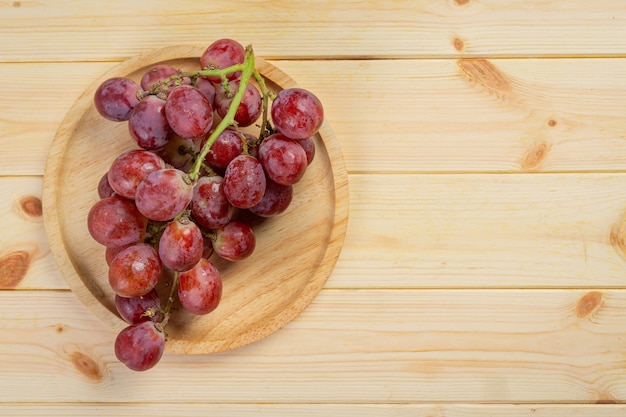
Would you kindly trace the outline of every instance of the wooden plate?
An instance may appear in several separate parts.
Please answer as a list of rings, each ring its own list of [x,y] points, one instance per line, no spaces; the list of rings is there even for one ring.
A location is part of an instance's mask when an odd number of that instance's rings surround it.
[[[224,286],[221,304],[215,311],[205,316],[195,316],[182,310],[176,311],[166,329],[168,336],[166,351],[188,353],[210,353],[233,349],[261,339],[279,329],[299,314],[314,298],[324,285],[336,262],[343,244],[348,218],[348,190],[347,173],[339,145],[329,124],[325,121],[316,138],[316,154],[303,179],[294,185],[294,197],[291,207],[279,216],[253,224],[258,244],[253,255],[246,260],[234,263],[217,260]],[[118,123],[104,120],[93,107],[93,94],[102,81],[115,76],[126,76],[139,81],[143,73],[155,64],[167,64],[186,70],[199,70],[199,57],[205,48],[193,46],[176,46],[153,51],[133,58],[113,68],[92,84],[74,104],[58,130],[51,147],[44,176],[43,205],[45,226],[51,248],[61,272],[71,289],[88,308],[110,326],[119,331],[126,326],[116,312],[113,293],[108,284],[108,269],[104,257],[104,247],[95,242],[88,233],[86,221],[88,211],[98,199],[97,184],[116,156],[128,149],[137,148],[128,133],[127,122]],[[274,92],[297,85],[292,79],[277,68],[257,57],[256,66]]]

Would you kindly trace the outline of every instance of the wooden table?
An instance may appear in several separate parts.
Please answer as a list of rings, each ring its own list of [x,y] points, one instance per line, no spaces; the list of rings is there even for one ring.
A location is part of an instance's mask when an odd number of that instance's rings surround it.
[[[626,412],[626,194],[626,6],[622,0],[582,1],[475,0],[405,1],[105,1],[0,1],[0,287],[0,414],[10,416],[216,415],[279,416],[617,416]],[[50,252],[41,216],[42,177],[50,144],[69,107],[92,81],[123,60],[151,49],[180,44],[206,45],[222,36],[237,39],[319,96],[343,150],[349,174],[350,220],[342,253],[324,289],[301,315],[273,335],[238,350],[212,355],[168,355],[149,373],[133,373],[115,360],[112,344],[116,334],[81,304],[65,283]]]

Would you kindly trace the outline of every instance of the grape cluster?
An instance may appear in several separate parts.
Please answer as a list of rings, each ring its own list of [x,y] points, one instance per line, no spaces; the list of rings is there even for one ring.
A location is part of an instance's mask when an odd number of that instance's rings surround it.
[[[242,212],[263,218],[277,215],[285,211],[292,201],[294,184],[301,179],[315,155],[314,136],[323,122],[323,109],[318,97],[301,88],[284,89],[275,94],[268,90],[262,77],[255,68],[253,51],[230,39],[221,39],[209,45],[200,58],[198,71],[186,72],[168,65],[155,65],[145,72],[139,83],[127,77],[109,78],[98,87],[94,96],[95,109],[107,120],[127,123],[130,138],[137,146],[117,156],[97,185],[99,199],[88,212],[87,227],[93,239],[105,247],[109,283],[115,294],[115,304],[119,314],[129,325],[118,334],[115,343],[115,356],[131,370],[143,371],[152,368],[162,357],[166,338],[164,329],[172,311],[172,304],[176,297],[183,308],[194,314],[208,314],[218,307],[222,294],[222,277],[211,259],[215,256],[235,263],[251,256],[256,244],[254,230]],[[156,288],[167,272],[173,275],[169,297],[162,300]],[[258,126],[258,136],[245,131],[241,127]]]

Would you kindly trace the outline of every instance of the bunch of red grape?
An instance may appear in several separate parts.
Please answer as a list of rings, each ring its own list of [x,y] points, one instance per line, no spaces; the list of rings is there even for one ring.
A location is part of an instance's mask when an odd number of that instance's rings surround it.
[[[309,91],[298,88],[283,89],[275,95],[267,89],[263,78],[255,68],[253,51],[230,39],[221,39],[211,44],[199,58],[199,71],[184,72],[168,65],[156,65],[144,73],[139,83],[129,78],[118,77],[105,80],[95,92],[94,105],[105,119],[118,122],[127,121],[130,137],[138,146],[117,156],[98,184],[99,199],[88,213],[88,229],[94,240],[106,247],[105,256],[109,267],[108,280],[115,294],[115,303],[120,316],[130,324],[117,335],[114,354],[130,369],[141,371],[152,368],[162,357],[166,338],[164,331],[176,296],[184,309],[195,314],[208,314],[218,306],[222,293],[222,278],[210,257],[217,256],[233,263],[252,255],[256,242],[253,228],[237,214],[243,211],[262,218],[283,213],[292,201],[293,185],[302,178],[315,153],[313,139],[323,121],[323,108],[318,98]],[[174,273],[169,296],[164,304],[156,289],[165,272]],[[240,127],[258,126],[258,136],[244,131]]]

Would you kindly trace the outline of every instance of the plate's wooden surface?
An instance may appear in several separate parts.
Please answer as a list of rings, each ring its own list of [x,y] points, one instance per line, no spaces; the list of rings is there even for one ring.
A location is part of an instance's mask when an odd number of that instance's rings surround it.
[[[326,282],[342,247],[348,219],[348,190],[347,175],[342,155],[331,127],[325,122],[315,139],[316,154],[303,179],[294,186],[294,199],[289,209],[280,215],[254,225],[257,241],[255,253],[244,261],[236,263],[217,261],[224,280],[224,289],[220,307],[207,316],[194,316],[181,310],[175,312],[167,328],[168,338],[167,351],[190,353],[209,353],[233,349],[263,338],[289,322],[309,304]],[[98,114],[93,105],[93,92],[103,80],[116,76],[127,76],[138,81],[143,73],[153,65],[166,64],[187,70],[197,70],[203,48],[192,46],[175,46],[154,51],[133,58],[113,68],[93,83],[75,103],[58,130],[49,154],[44,177],[43,205],[45,226],[51,249],[62,273],[71,289],[90,310],[117,330],[126,325],[116,313],[113,293],[109,287],[103,247],[91,239],[86,226],[86,217],[91,206],[98,200],[97,183],[118,153],[137,147],[128,135],[127,124],[107,121]],[[278,69],[257,57],[255,65],[273,91],[295,86],[296,82]]]

